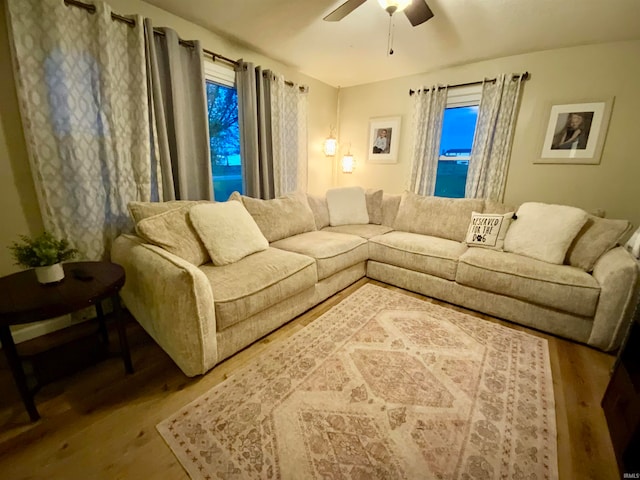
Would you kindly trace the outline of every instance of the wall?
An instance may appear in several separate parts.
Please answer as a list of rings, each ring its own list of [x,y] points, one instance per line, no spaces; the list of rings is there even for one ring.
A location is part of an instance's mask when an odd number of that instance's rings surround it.
[[[640,110],[640,97],[637,80],[640,75],[640,40],[545,51],[485,61],[449,69],[348,88],[340,90],[340,138],[343,148],[351,141],[351,152],[356,156],[357,168],[353,174],[338,174],[339,185],[362,185],[366,187],[382,187],[385,191],[400,193],[405,189],[409,175],[412,136],[411,127],[411,99],[408,90],[436,83],[453,84],[475,81],[504,72],[531,72],[531,78],[525,84],[515,133],[504,201],[511,203],[534,201],[575,205],[588,210],[604,209],[608,218],[628,218],[636,226],[640,225],[639,191],[640,167],[637,148],[633,142],[639,131],[637,114]],[[532,163],[539,155],[549,107],[552,103],[572,103],[587,100],[599,100],[616,97],[600,165],[545,165]],[[368,164],[365,158],[369,132],[369,118],[394,115],[402,116],[399,159],[396,165]]]
[[[0,2],[0,72],[0,90],[2,94],[0,105],[0,203],[3,207],[0,221],[3,227],[0,231],[0,276],[18,271],[6,247],[16,240],[20,234],[36,234],[42,231],[43,226],[31,175],[16,97],[7,32],[5,2]],[[325,192],[331,185],[331,165],[322,152],[322,144],[329,132],[330,125],[335,124],[337,93],[335,88],[300,73],[288,66],[242,47],[192,23],[138,0],[110,0],[114,12],[121,14],[137,14],[152,18],[155,26],[167,26],[175,29],[183,39],[200,39],[204,48],[234,59],[241,58],[281,73],[289,80],[309,86],[309,119],[308,130],[309,152],[309,179],[308,188],[311,193]]]

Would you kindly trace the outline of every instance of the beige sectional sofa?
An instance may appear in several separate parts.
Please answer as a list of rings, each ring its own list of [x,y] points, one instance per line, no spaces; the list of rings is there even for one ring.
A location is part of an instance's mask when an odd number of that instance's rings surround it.
[[[569,207],[525,204],[519,209],[486,200],[421,197],[410,193],[391,195],[354,188],[330,190],[325,198],[295,194],[267,202],[233,194],[229,201],[241,203],[264,236],[256,251],[226,264],[216,264],[216,252],[208,256],[202,227],[194,221],[196,209],[207,220],[208,212],[220,207],[191,202],[129,205],[138,233],[119,236],[112,249],[112,260],[124,266],[128,277],[120,295],[135,318],[188,376],[203,374],[213,366],[364,276],[609,351],[618,347],[635,306],[639,287],[639,273],[636,261],[623,247],[616,246],[630,226],[628,222],[600,219]],[[511,227],[500,230],[497,247],[474,246],[469,223],[483,212],[509,220]],[[548,207],[560,209],[555,227],[562,226],[562,233],[554,233],[553,221],[538,243],[527,244],[527,222],[542,221],[524,207],[542,209],[543,224],[549,216]],[[230,222],[229,232],[217,216],[215,226],[220,225],[221,238],[244,226]],[[571,236],[569,244],[556,245],[556,237]],[[564,248],[560,264],[533,257],[556,258]],[[523,214],[511,223],[511,211]],[[562,216],[565,207],[573,223]],[[348,223],[351,214],[359,223]]]

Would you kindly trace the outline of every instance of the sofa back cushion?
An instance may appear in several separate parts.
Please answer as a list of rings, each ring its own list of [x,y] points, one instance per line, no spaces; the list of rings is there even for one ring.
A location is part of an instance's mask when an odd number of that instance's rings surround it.
[[[313,213],[315,221],[316,229],[319,230],[330,225],[329,212],[327,203],[326,198],[307,194],[307,200],[310,207]]]
[[[331,227],[335,226],[353,224],[369,224],[369,215],[367,209],[366,195],[364,189],[356,186],[357,187],[345,187],[329,189],[326,195]]]
[[[433,236],[463,242],[465,238],[471,219],[472,212],[482,212],[484,208],[484,200],[478,199],[458,199],[419,195],[406,191],[402,196],[397,214],[392,228],[396,230]]]
[[[173,200],[175,201],[157,202],[145,202],[133,201],[129,202],[127,206],[131,217],[135,225],[136,224],[146,218],[172,210],[178,209],[185,206],[192,206],[199,203],[211,203],[207,200],[194,201],[190,200]]]
[[[600,218],[593,215],[589,215],[587,221],[584,225],[571,244],[568,250],[565,263],[582,269],[588,272],[592,271],[597,260],[605,253],[619,243],[632,228],[631,222],[625,220],[621,220]]]
[[[253,218],[267,240],[272,242],[298,234],[316,230],[316,225],[314,215],[308,203],[306,195],[302,193],[291,193],[279,198],[267,200],[257,199],[246,196],[241,196],[242,203]]]
[[[198,234],[194,228],[189,217],[189,211],[197,203],[193,202],[183,202],[181,207],[170,209],[160,213],[142,218],[136,225],[136,233],[147,242],[159,246],[172,253],[197,266],[207,263],[210,258],[208,253]]]
[[[587,221],[588,215],[585,211],[574,207],[533,202],[528,202],[521,205],[516,214],[517,218],[511,225],[505,238],[504,251],[515,253],[551,263],[562,264],[564,260],[568,249],[574,239]]]
[[[267,249],[269,245],[267,240],[252,217],[241,202],[234,201],[197,205],[191,208],[189,215],[194,227],[207,250],[214,265],[219,266],[230,264],[254,253]]]
[[[402,196],[401,194],[391,194],[383,193],[382,210],[382,225],[391,227],[394,225],[395,219],[397,215],[400,203]]]
[[[365,196],[367,211],[369,218],[369,223],[378,225],[382,224],[382,218],[383,214],[382,210],[383,196],[383,190],[379,189],[367,189],[365,192]]]

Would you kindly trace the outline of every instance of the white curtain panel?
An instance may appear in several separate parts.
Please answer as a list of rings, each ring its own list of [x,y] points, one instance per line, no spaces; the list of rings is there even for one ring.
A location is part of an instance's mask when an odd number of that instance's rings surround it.
[[[419,90],[413,94],[413,112],[414,136],[411,169],[408,190],[420,195],[434,195],[437,173],[442,125],[448,90],[444,87],[432,86],[432,88]]]
[[[283,76],[268,72],[271,84],[270,95],[273,159],[274,191],[276,197],[298,190],[306,192],[307,188],[307,144],[307,107],[308,102],[307,89],[296,84],[292,86],[286,84]]]
[[[136,16],[134,25],[112,20],[110,7],[96,0],[94,14],[78,7],[66,6],[62,0],[7,0],[7,7],[20,106],[33,176],[45,227],[51,233],[66,238],[80,251],[83,258],[95,260],[108,258],[111,240],[131,226],[126,204],[132,200],[149,201],[151,188],[149,127],[142,19]]]
[[[485,198],[498,201],[503,201],[514,129],[519,107],[521,83],[521,75],[503,74],[498,76],[495,82],[484,81],[473,146],[470,158],[465,191],[465,198]]]

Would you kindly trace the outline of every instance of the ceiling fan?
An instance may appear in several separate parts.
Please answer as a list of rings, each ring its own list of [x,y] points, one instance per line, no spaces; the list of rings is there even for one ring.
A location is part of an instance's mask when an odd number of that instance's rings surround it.
[[[390,16],[399,11],[404,11],[412,26],[416,26],[425,22],[434,16],[432,11],[424,0],[377,0],[384,10],[388,12]],[[324,20],[334,22],[339,21],[368,0],[348,0],[341,5],[325,17]]]

